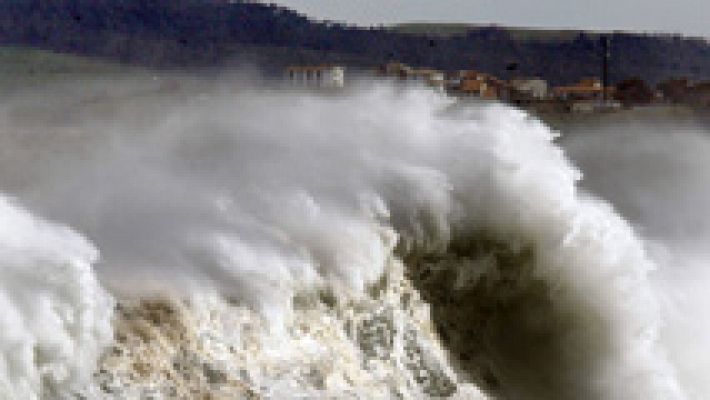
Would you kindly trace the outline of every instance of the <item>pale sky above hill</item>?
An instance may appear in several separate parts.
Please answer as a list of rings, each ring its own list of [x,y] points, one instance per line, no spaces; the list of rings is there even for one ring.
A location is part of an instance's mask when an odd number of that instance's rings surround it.
[[[651,32],[668,32],[710,37],[710,0],[515,0],[274,0],[279,4],[283,5],[315,18],[350,22],[360,25],[370,25],[417,21],[452,22],[461,22],[533,27],[597,29],[604,30],[627,30]]]

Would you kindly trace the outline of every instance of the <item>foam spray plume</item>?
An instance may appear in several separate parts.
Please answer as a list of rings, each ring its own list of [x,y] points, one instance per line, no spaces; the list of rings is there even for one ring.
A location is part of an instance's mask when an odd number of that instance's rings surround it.
[[[217,85],[185,79],[182,88],[165,90],[140,80],[122,82],[120,89],[100,81],[81,89],[68,85],[43,98],[41,113],[33,93],[5,101],[2,106],[1,188],[37,213],[68,225],[91,240],[101,255],[93,270],[118,304],[102,294],[83,299],[82,293],[103,293],[88,269],[95,256],[90,245],[66,228],[55,235],[68,235],[77,251],[14,263],[33,253],[32,243],[54,243],[54,228],[25,235],[16,253],[0,252],[4,277],[18,275],[23,279],[3,280],[0,298],[18,298],[46,292],[48,305],[84,315],[81,328],[72,328],[73,317],[55,323],[75,336],[65,341],[109,346],[100,357],[93,351],[61,355],[53,363],[76,372],[55,380],[36,358],[33,366],[18,371],[9,360],[14,351],[0,335],[1,382],[24,380],[31,395],[86,393],[98,398],[192,398],[205,393],[218,398],[323,398],[680,399],[685,397],[659,340],[661,321],[656,296],[647,276],[654,267],[632,227],[606,203],[576,188],[580,175],[554,141],[554,131],[522,112],[499,105],[456,106],[450,98],[425,90],[366,83],[342,93],[324,94],[251,88],[238,81],[221,81]],[[63,279],[46,283],[28,272],[45,263]],[[44,321],[49,317],[35,310],[16,307],[19,320]],[[42,348],[38,333],[21,337],[22,346]],[[0,332],[19,325],[17,320],[3,319]],[[107,333],[103,319],[113,314],[113,334]],[[20,212],[8,206],[1,217]],[[9,236],[22,225],[5,226]],[[50,296],[69,290],[73,297]]]
[[[660,297],[664,319],[663,340],[689,398],[702,399],[710,392],[706,375],[710,361],[703,349],[708,348],[707,306],[710,300],[706,289],[709,281],[707,244],[710,237],[710,222],[706,208],[710,201],[710,193],[707,186],[708,156],[710,152],[710,138],[705,115],[670,109],[665,111],[662,121],[637,118],[625,121],[616,121],[573,129],[563,143],[569,154],[585,172],[584,185],[608,199],[643,232],[647,246],[660,268],[651,277]]]

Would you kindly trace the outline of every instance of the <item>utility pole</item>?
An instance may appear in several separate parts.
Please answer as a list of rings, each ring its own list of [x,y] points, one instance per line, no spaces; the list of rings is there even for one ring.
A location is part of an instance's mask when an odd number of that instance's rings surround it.
[[[602,72],[602,88],[603,102],[606,104],[608,100],[608,96],[607,89],[609,85],[609,78],[608,74],[610,53],[610,40],[608,36],[604,35],[601,39],[602,49],[603,53]]]

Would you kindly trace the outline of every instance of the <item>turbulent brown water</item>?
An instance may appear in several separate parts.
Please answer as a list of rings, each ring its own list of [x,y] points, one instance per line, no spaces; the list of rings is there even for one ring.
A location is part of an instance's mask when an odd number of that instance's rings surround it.
[[[301,92],[246,84],[244,79],[199,80],[182,76],[178,81],[132,77],[120,82],[72,82],[2,100],[0,111],[0,252],[2,317],[0,323],[0,387],[3,398],[82,398],[425,399],[701,399],[664,327],[666,289],[657,284],[658,250],[607,203],[579,187],[580,174],[555,142],[556,132],[523,112],[500,105],[478,104],[460,107],[445,96],[422,89],[364,83],[340,93]]]

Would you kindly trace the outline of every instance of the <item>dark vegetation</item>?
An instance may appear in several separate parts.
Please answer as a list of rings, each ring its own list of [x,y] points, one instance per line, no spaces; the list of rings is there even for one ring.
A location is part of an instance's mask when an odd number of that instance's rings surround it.
[[[312,21],[297,13],[272,4],[232,2],[220,0],[0,0],[0,45],[28,46],[62,52],[103,57],[127,63],[158,67],[198,67],[227,65],[244,62],[255,63],[276,74],[284,65],[338,62],[353,67],[370,68],[393,59],[415,66],[425,66],[444,70],[477,69],[506,79],[516,75],[542,77],[554,84],[573,82],[584,76],[599,76],[599,35],[581,32],[571,35],[537,35],[533,41],[516,31],[498,27],[474,27],[461,33],[445,36],[429,33],[404,33],[380,27],[358,27],[337,23]],[[710,74],[710,47],[704,40],[668,35],[650,35],[615,33],[610,35],[612,56],[610,74],[612,84],[632,76],[653,84],[670,77],[682,76],[694,80],[707,79]]]
[[[622,105],[627,106],[650,104],[654,98],[654,91],[642,80],[638,78],[630,78],[620,81],[616,86],[615,99],[622,103]]]

